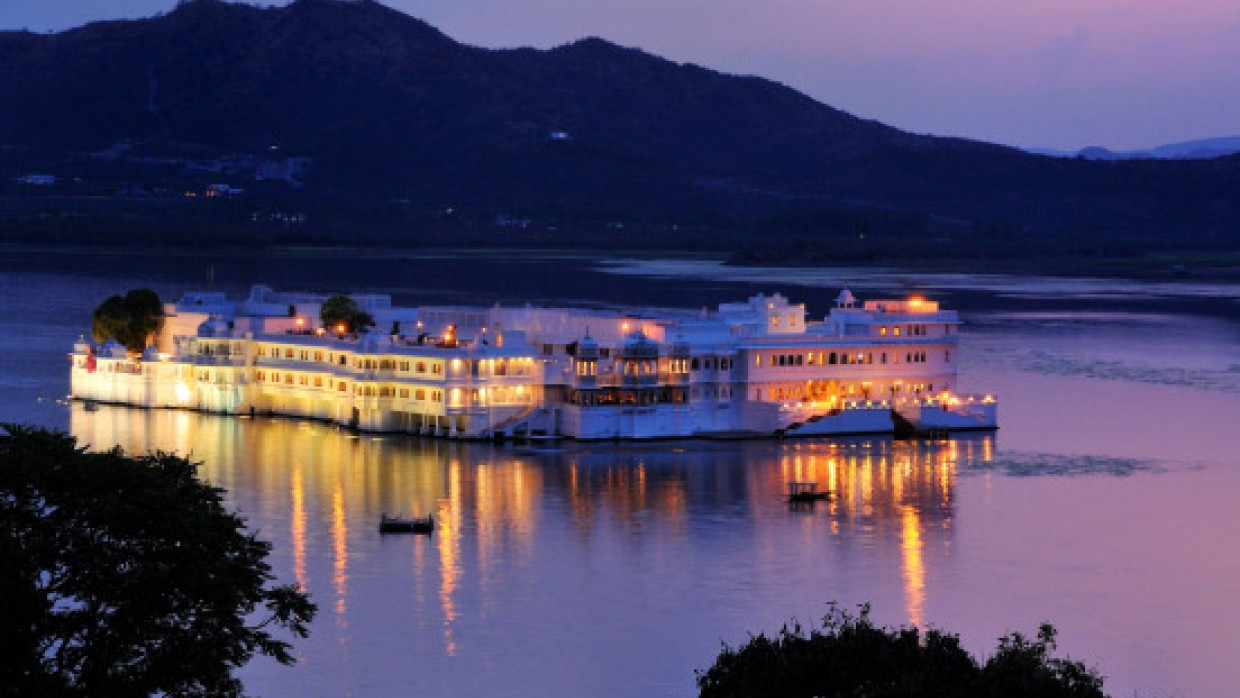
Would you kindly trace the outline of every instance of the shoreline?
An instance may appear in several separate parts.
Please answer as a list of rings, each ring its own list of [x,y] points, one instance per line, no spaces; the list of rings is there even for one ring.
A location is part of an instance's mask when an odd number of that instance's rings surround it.
[[[811,264],[795,259],[741,259],[739,254],[716,250],[630,248],[504,247],[446,247],[390,246],[379,249],[364,245],[269,245],[253,246],[227,245],[211,247],[180,245],[120,245],[0,243],[0,255],[20,255],[38,267],[38,257],[66,258],[91,256],[161,258],[251,258],[261,254],[309,259],[363,260],[433,259],[438,257],[492,259],[499,257],[526,259],[590,260],[659,259],[717,261],[728,267],[746,268],[833,269],[895,269],[926,273],[971,273],[1161,281],[1240,282],[1240,251],[1162,253],[1115,257],[1091,257],[1067,256],[1001,260],[980,258],[838,260]]]

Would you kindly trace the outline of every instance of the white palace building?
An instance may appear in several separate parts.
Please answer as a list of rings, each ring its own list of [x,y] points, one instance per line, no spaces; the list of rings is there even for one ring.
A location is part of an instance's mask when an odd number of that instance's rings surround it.
[[[826,435],[894,432],[893,412],[924,430],[996,428],[998,404],[993,396],[956,393],[959,316],[924,299],[859,301],[845,289],[823,321],[808,321],[804,304],[794,304],[778,294],[721,304],[716,311],[627,314],[574,308],[425,306],[395,307],[387,295],[356,294],[350,297],[377,322],[361,336],[322,326],[319,312],[326,295],[281,292],[257,285],[245,300],[230,300],[221,292],[192,292],[165,306],[165,326],[140,357],[111,341],[100,347],[80,338],[72,354],[72,398],[153,408],[186,408],[230,414],[272,414],[325,420],[366,431],[401,432],[457,438],[538,438],[617,439]]]

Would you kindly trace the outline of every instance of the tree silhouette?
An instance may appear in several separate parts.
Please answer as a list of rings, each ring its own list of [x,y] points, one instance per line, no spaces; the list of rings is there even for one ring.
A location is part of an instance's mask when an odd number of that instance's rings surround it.
[[[150,289],[133,289],[122,296],[116,295],[108,298],[93,312],[92,337],[101,343],[114,338],[131,351],[139,352],[145,349],[153,335],[163,327],[164,319],[162,304],[157,294]]]
[[[358,332],[365,328],[374,326],[375,322],[372,316],[359,308],[355,301],[347,296],[338,294],[330,297],[322,305],[320,311],[320,317],[325,327],[334,330],[343,326],[345,332],[350,333]]]
[[[1044,623],[1035,641],[1015,632],[1000,639],[997,653],[982,665],[964,650],[958,636],[932,629],[923,633],[916,628],[889,629],[872,624],[868,606],[862,606],[857,617],[832,604],[820,628],[806,632],[799,623],[784,627],[772,639],[761,633],[736,649],[725,646],[712,667],[696,676],[701,698],[731,698],[769,696],[784,698],[850,698],[862,696],[874,698],[1104,698],[1102,677],[1079,662],[1053,657],[1055,629]]]
[[[278,628],[304,638],[316,609],[304,593],[293,586],[273,586],[267,557],[272,547],[245,529],[243,520],[223,507],[220,490],[198,480],[193,462],[163,452],[134,458],[117,449],[101,453],[85,452],[72,437],[35,428],[7,425],[0,439],[0,657],[0,683],[10,695],[106,696],[238,696],[243,688],[232,672],[258,653],[291,665],[290,643],[271,634]]]

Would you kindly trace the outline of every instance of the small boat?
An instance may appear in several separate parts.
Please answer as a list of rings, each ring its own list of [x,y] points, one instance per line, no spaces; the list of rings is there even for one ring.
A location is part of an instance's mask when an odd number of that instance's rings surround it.
[[[787,496],[787,500],[792,503],[814,502],[831,498],[831,493],[817,491],[817,482],[807,481],[794,481],[789,483],[789,492]]]
[[[379,529],[380,534],[391,533],[405,533],[428,534],[433,533],[435,526],[433,516],[429,515],[424,518],[410,518],[392,517],[382,514]]]

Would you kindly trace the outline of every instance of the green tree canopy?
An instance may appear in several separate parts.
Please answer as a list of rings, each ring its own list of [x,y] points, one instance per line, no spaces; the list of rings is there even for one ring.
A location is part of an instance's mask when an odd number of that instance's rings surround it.
[[[0,440],[0,658],[0,686],[17,695],[97,696],[240,696],[242,687],[232,672],[258,653],[291,665],[290,643],[271,634],[279,628],[304,638],[316,609],[303,592],[292,586],[275,586],[267,559],[271,546],[246,530],[242,520],[223,506],[220,490],[198,480],[193,462],[164,453],[129,458],[119,449],[101,453],[86,452],[69,436],[36,428],[5,425]]]
[[[101,343],[114,338],[131,351],[139,352],[145,349],[151,337],[163,327],[164,319],[162,304],[157,294],[150,289],[136,289],[128,291],[124,296],[111,296],[95,309],[93,315],[92,338]]]
[[[342,325],[348,333],[358,332],[365,328],[374,326],[375,320],[370,314],[360,309],[354,300],[344,295],[338,294],[330,297],[321,305],[320,317],[325,327],[333,331]]]
[[[776,696],[783,698],[931,698],[1104,698],[1102,677],[1081,663],[1051,656],[1055,643],[1055,629],[1048,624],[1042,625],[1034,641],[1016,632],[1001,638],[996,654],[981,664],[962,648],[958,636],[931,629],[923,633],[916,628],[889,629],[873,625],[866,605],[856,617],[833,604],[820,628],[806,632],[799,623],[784,627],[773,639],[760,634],[738,648],[725,647],[711,668],[696,675],[701,698],[730,698]]]

